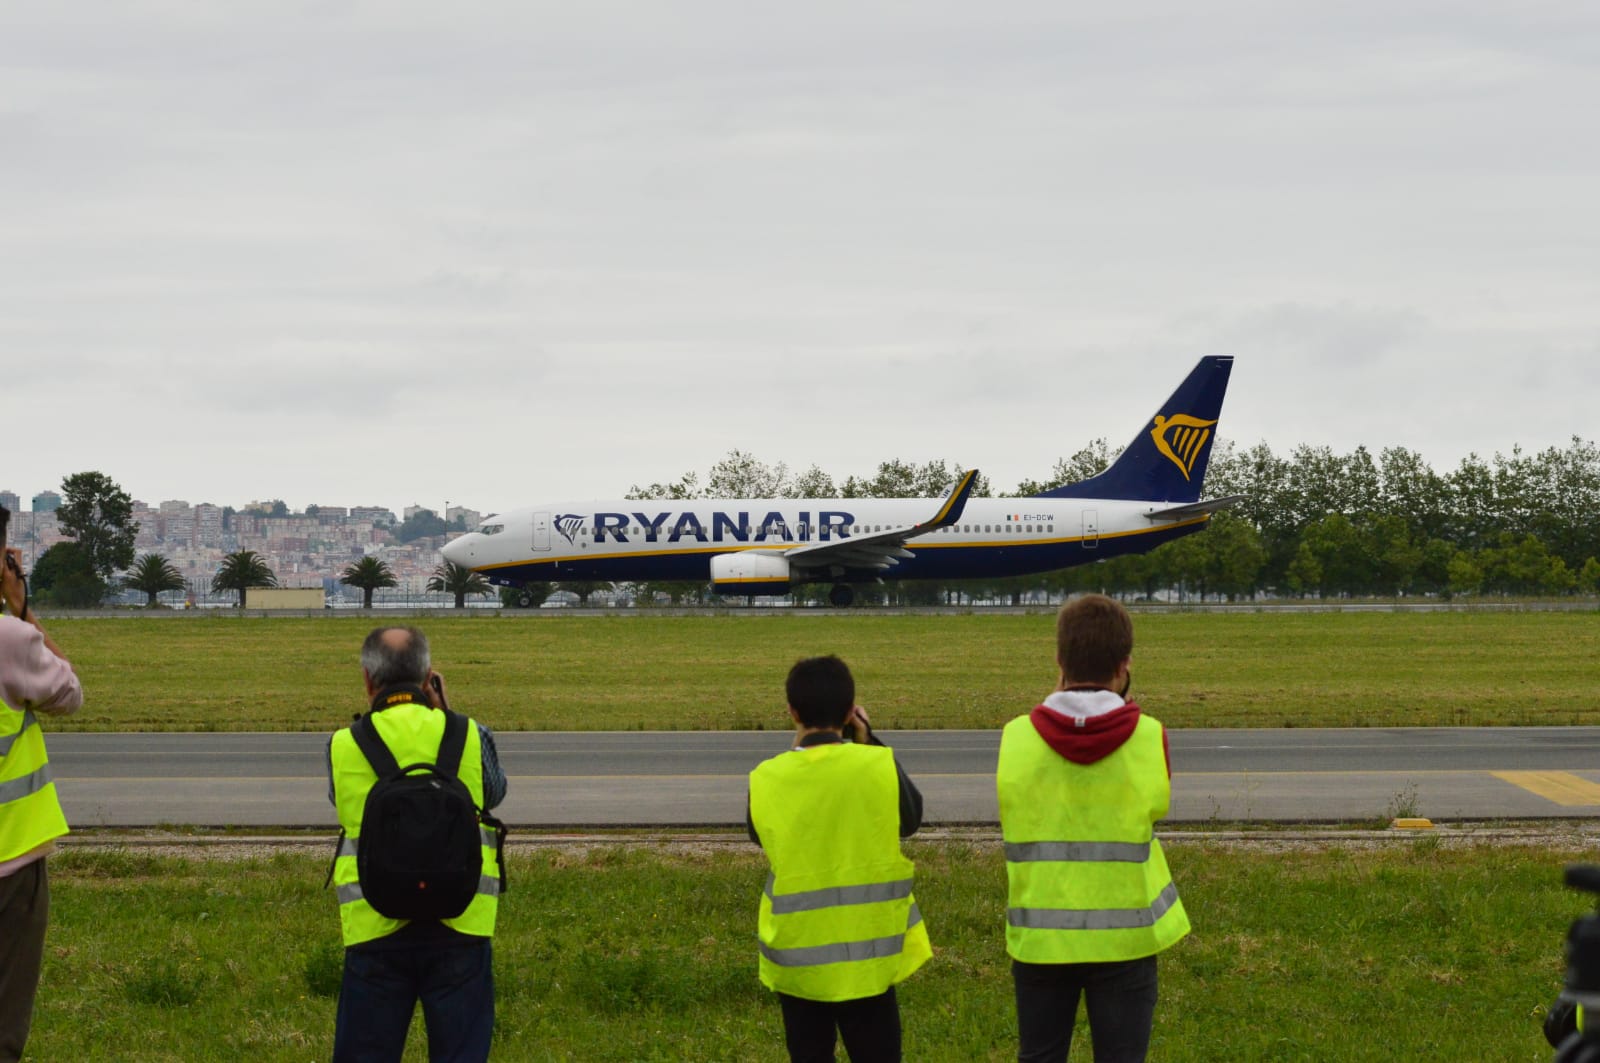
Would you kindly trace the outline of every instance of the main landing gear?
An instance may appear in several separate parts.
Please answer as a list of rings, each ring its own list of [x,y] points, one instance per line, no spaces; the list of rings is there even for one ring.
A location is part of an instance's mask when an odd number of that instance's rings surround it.
[[[850,606],[853,602],[855,597],[854,589],[849,584],[836,584],[830,589],[828,597],[830,604],[836,607],[843,608]]]

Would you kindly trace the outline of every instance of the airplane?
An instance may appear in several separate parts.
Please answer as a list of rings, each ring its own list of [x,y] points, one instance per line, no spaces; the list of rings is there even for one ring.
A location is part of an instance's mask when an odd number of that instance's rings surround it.
[[[842,608],[854,601],[855,587],[888,578],[941,580],[1006,577],[1051,570],[1148,550],[1205,528],[1212,514],[1239,501],[1242,496],[1202,499],[1202,487],[1233,359],[1214,355],[1201,361],[1111,466],[1098,475],[1027,497],[973,498],[977,469],[965,471],[944,499],[856,498],[851,499],[627,500],[543,503],[495,515],[443,547],[444,559],[485,574],[492,584],[515,587],[534,581],[708,581],[715,593],[727,595],[782,595],[803,584],[832,582],[829,603]]]

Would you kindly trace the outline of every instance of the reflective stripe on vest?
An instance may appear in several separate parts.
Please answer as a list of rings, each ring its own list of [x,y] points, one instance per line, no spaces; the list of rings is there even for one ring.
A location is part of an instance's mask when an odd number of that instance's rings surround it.
[[[350,946],[389,935],[406,923],[379,915],[362,897],[355,853],[367,794],[378,780],[346,727],[335,733],[329,748],[339,820],[345,834],[334,861],[334,876],[344,945]],[[434,762],[443,733],[444,714],[422,704],[400,704],[373,714],[374,724],[399,765]],[[464,934],[487,937],[494,934],[499,890],[499,872],[495,832],[480,827],[482,869],[478,891],[463,914],[442,923]],[[476,806],[484,805],[480,739],[476,724],[469,719],[465,745],[458,775]]]
[[[18,712],[0,700],[0,771],[0,862],[24,855],[69,831],[58,800],[42,731],[33,711]]]
[[[1125,743],[1102,760],[1086,765],[1068,761],[1046,743],[1027,716],[1012,721],[1003,732],[996,778],[1008,874],[1007,949],[1012,958],[1031,963],[1084,963],[1137,959],[1163,950],[1189,932],[1189,923],[1152,824],[1167,811],[1170,795],[1160,723],[1143,715]]]
[[[356,857],[358,850],[358,838],[347,835],[341,838],[337,852],[337,857]],[[486,848],[494,848],[497,844],[497,836],[495,832],[480,825],[480,845]]]
[[[1176,885],[1170,882],[1150,906],[1143,908],[1121,909],[1078,909],[1010,908],[1007,912],[1008,924],[1015,927],[1052,930],[1107,930],[1151,927],[1178,901]]]
[[[1150,843],[1080,842],[1035,842],[1031,843],[1005,843],[1005,859],[1010,862],[1032,862],[1045,861],[1068,862],[1121,862],[1144,863],[1149,857]]]
[[[46,764],[30,774],[0,783],[0,806],[40,792],[54,780],[50,766]]]
[[[336,889],[336,896],[341,905],[365,899],[360,885],[358,881],[339,885]],[[498,897],[500,893],[500,878],[487,875],[481,876],[476,892],[481,895]],[[346,836],[340,840],[336,858],[356,858],[358,849],[358,839]],[[480,826],[480,845],[486,849],[493,850],[497,844],[496,833]]]
[[[892,754],[887,748],[838,743],[791,751],[762,763],[750,776],[750,815],[772,868],[759,901],[758,954],[761,981],[769,988],[807,1000],[838,1001],[876,995],[908,976],[931,956],[926,929],[913,895],[913,864],[900,853],[898,780]]]
[[[875,960],[900,955],[904,949],[905,932],[877,939],[843,942],[816,946],[781,949],[775,949],[762,942],[758,942],[761,954],[775,964],[785,967],[804,967],[846,962]],[[908,913],[907,932],[921,923],[922,918],[919,907],[913,902]]]
[[[336,888],[336,895],[340,904],[346,904],[364,900],[364,894],[358,881],[341,885]],[[476,894],[484,896],[497,897],[500,892],[500,881],[498,877],[480,876]]]
[[[824,908],[898,900],[911,897],[913,880],[909,878],[893,882],[866,885],[833,887],[778,896],[773,895],[774,878],[770,873],[764,890],[774,915],[816,910]]]
[[[37,725],[37,719],[31,710],[25,710],[22,714],[19,728],[16,732],[0,737],[0,759],[6,757],[10,752],[13,746],[29,728]]]

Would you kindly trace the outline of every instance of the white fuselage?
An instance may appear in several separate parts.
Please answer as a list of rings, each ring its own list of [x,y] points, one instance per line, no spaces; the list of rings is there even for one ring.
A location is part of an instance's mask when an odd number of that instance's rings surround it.
[[[668,500],[618,500],[556,503],[515,510],[488,519],[479,530],[453,540],[444,549],[446,559],[484,573],[496,582],[519,583],[534,580],[706,580],[715,555],[745,552],[784,554],[797,548],[826,543],[840,544],[897,529],[914,528],[940,504],[938,499],[854,499]],[[858,569],[834,558],[799,577],[795,582],[852,578],[978,578],[1050,570],[1144,549],[1205,525],[1206,514],[1186,521],[1153,520],[1147,515],[1159,507],[1144,501],[1038,498],[969,499],[956,523],[908,535],[904,552],[884,568]]]

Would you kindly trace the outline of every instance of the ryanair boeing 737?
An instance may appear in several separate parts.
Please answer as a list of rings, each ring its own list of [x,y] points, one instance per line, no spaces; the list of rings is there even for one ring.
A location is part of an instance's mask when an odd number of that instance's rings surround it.
[[[1111,467],[1094,477],[1027,497],[971,498],[977,470],[968,470],[945,499],[620,500],[540,504],[490,517],[477,529],[444,546],[445,559],[483,573],[495,584],[512,587],[536,580],[708,581],[717,594],[778,595],[805,583],[831,582],[830,602],[846,606],[854,599],[853,585],[892,579],[955,579],[1005,577],[1052,570],[1150,549],[1205,527],[1212,513],[1238,501],[1238,496],[1201,500],[1201,490],[1232,365],[1232,357],[1204,357]]]

